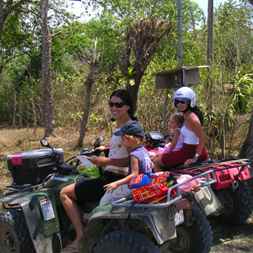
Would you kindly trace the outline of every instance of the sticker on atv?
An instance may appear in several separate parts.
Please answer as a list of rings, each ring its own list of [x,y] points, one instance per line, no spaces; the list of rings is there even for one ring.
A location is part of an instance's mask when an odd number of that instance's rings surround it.
[[[182,209],[180,210],[179,211],[175,213],[175,219],[174,217],[175,223],[176,227],[177,226],[183,223],[184,221],[184,214]]]
[[[47,221],[51,220],[55,218],[55,216],[51,201],[47,199],[42,199],[41,201],[40,199],[40,204],[44,220]]]

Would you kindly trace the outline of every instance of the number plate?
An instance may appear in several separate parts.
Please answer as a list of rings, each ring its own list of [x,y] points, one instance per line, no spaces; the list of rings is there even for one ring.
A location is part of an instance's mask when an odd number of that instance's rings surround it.
[[[51,220],[55,218],[54,210],[51,202],[49,199],[42,199],[41,201],[40,199],[40,204],[44,220],[47,221]]]
[[[183,210],[179,210],[179,211],[175,213],[175,219],[174,217],[175,223],[176,227],[177,226],[183,223],[184,221],[184,215]]]

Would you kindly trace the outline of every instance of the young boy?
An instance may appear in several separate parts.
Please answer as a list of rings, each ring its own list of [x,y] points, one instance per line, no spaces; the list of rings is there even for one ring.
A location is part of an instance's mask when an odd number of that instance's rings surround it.
[[[106,190],[106,192],[100,201],[100,205],[105,205],[113,202],[122,198],[127,197],[132,193],[128,186],[131,180],[141,173],[148,174],[152,172],[153,165],[147,151],[143,146],[144,132],[143,128],[139,124],[138,122],[134,122],[131,124],[127,125],[117,132],[116,131],[115,135],[122,136],[122,144],[127,148],[130,157],[129,172],[127,176],[119,180],[113,182],[104,186]]]

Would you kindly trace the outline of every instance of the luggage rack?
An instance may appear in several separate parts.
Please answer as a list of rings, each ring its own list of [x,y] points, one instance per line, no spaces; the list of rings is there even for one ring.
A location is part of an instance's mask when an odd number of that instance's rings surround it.
[[[177,202],[183,198],[182,193],[180,189],[180,187],[197,179],[204,179],[200,181],[200,187],[208,186],[216,182],[216,180],[214,174],[214,170],[208,170],[193,177],[181,183],[178,183],[168,188],[167,197],[165,202],[161,203],[140,203],[140,204],[135,202],[131,199],[129,200],[125,198],[123,198],[112,203],[112,207],[117,207],[134,208],[132,207],[139,208],[152,208],[159,209],[168,207]],[[174,192],[176,192],[175,196]]]

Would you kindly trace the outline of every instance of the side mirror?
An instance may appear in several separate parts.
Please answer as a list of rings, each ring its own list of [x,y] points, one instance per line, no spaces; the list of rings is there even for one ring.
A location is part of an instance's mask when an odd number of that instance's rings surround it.
[[[102,145],[102,144],[104,140],[102,136],[100,136],[97,138],[96,139],[93,145],[94,147],[95,148],[96,148]]]
[[[46,147],[51,148],[51,147],[47,139],[48,138],[42,138],[40,141],[41,145],[44,147]]]

